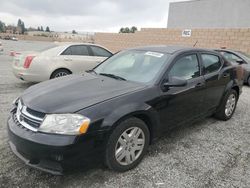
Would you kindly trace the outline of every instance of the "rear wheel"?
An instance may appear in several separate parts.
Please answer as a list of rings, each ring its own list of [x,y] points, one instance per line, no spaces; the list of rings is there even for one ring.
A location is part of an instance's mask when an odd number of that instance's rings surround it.
[[[57,69],[59,70],[54,71],[51,76],[50,79],[53,79],[59,77],[65,76],[71,74],[71,72],[69,70],[65,69]]]
[[[147,125],[141,120],[137,118],[129,118],[118,125],[114,130],[110,137],[107,145],[106,152],[105,160],[108,167],[113,170],[123,172],[131,169],[138,165],[142,159],[146,152],[149,145],[149,141],[150,135]]]
[[[218,119],[226,121],[230,119],[233,115],[235,111],[237,104],[238,98],[238,94],[235,90],[231,90],[224,98],[222,102],[215,115]]]
[[[249,87],[250,85],[250,76],[249,76],[247,81],[248,85]]]

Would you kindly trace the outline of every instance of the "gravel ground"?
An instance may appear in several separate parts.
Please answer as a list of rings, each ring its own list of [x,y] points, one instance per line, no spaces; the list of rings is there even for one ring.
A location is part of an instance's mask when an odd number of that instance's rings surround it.
[[[103,167],[99,167],[87,170],[83,169],[64,176],[55,176],[38,171],[27,166],[14,155],[9,148],[6,123],[11,102],[31,85],[15,78],[11,71],[11,57],[7,56],[10,50],[22,51],[27,50],[39,50],[52,44],[46,42],[10,41],[2,41],[5,48],[5,53],[0,55],[0,187],[174,187],[172,188],[182,187],[250,187],[250,127],[249,123],[250,117],[250,87],[244,87],[243,92],[240,98],[235,114],[232,119],[227,122],[219,121],[213,118],[208,118],[191,126],[177,129],[162,138],[151,146],[148,153],[140,165],[135,169],[125,173],[115,173]]]

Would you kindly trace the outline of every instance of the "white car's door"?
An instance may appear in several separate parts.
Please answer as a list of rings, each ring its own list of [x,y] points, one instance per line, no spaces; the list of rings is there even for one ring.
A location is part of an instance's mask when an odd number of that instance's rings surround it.
[[[94,58],[91,54],[91,52],[88,46],[86,45],[73,45],[69,47],[60,55],[60,59],[63,61],[67,68],[68,68],[74,73],[81,73],[85,71],[93,68],[100,63],[103,59],[99,58]]]

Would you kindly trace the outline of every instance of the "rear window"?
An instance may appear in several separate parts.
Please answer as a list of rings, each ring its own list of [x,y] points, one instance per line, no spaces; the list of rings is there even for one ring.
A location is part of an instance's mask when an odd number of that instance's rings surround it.
[[[210,54],[202,54],[201,56],[202,58],[205,74],[207,74],[218,71],[220,69],[221,65],[220,58],[218,56]]]

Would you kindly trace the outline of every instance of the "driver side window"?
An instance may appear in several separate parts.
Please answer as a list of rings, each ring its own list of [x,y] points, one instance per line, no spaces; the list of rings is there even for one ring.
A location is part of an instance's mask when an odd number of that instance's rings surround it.
[[[182,78],[183,79],[187,80],[201,76],[200,75],[200,69],[198,61],[197,55],[193,54],[194,55],[188,55],[181,58],[177,60],[171,69],[169,73],[169,78],[174,77]]]

